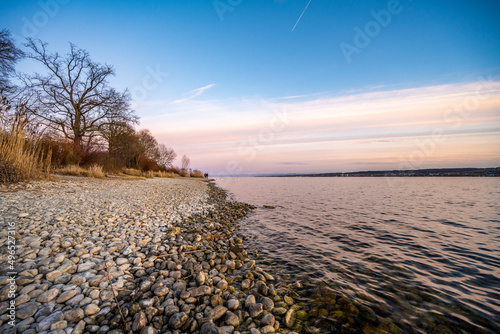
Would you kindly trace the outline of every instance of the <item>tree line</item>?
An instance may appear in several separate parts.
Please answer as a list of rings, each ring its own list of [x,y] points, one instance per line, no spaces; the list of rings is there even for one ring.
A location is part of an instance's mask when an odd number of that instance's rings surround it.
[[[92,60],[88,52],[71,43],[68,54],[49,51],[48,44],[39,40],[28,39],[24,45],[28,51],[23,51],[16,46],[8,30],[0,30],[0,102],[3,133],[9,130],[6,124],[12,124],[13,120],[21,120],[30,134],[36,134],[46,150],[50,150],[53,165],[60,166],[71,164],[82,165],[99,164],[109,171],[117,171],[124,168],[133,168],[145,171],[173,171],[189,177],[189,158],[183,155],[181,168],[173,167],[173,163],[177,155],[173,149],[159,143],[148,129],[135,130],[140,120],[131,107],[131,96],[127,89],[121,92],[110,86],[109,79],[116,74],[112,65],[98,63]],[[33,61],[44,69],[44,73],[18,73],[15,69],[16,63],[22,59],[28,59]],[[16,83],[11,82],[14,77]]]

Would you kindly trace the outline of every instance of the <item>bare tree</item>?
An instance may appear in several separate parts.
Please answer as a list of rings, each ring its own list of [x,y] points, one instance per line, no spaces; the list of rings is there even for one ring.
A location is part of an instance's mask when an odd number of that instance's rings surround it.
[[[5,29],[0,31],[0,92],[5,91],[12,89],[9,79],[11,75],[15,72],[15,65],[17,61],[23,57],[24,53],[19,49],[15,45],[9,31]]]
[[[163,143],[158,146],[159,155],[158,164],[163,167],[167,169],[171,167],[173,162],[177,156],[177,155],[173,149],[169,147],[166,147]]]
[[[184,154],[181,160],[181,169],[186,170],[187,170],[187,167],[188,169],[190,163],[190,159],[185,155]]]
[[[158,143],[149,130],[145,129],[137,132],[137,137],[140,149],[139,154],[141,156],[156,161],[159,159]]]
[[[43,122],[48,127],[58,131],[73,142],[76,151],[80,156],[89,148],[102,129],[112,123],[123,123],[136,122],[137,118],[130,108],[130,96],[128,91],[121,93],[110,87],[107,81],[109,77],[114,75],[114,69],[109,65],[102,65],[91,60],[87,51],[70,44],[70,52],[64,57],[57,53],[48,53],[47,44],[37,40],[28,39],[26,46],[32,51],[26,56],[43,65],[47,71],[46,75],[38,74],[21,76],[25,86],[24,100],[29,111]]]

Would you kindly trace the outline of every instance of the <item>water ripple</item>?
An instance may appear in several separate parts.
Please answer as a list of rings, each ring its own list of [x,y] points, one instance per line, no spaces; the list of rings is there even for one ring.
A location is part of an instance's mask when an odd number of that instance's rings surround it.
[[[373,307],[379,317],[388,317],[405,331],[419,333],[436,332],[500,333],[500,180],[491,178],[408,178],[401,182],[387,182],[382,178],[241,178],[237,179],[218,179],[218,185],[230,191],[238,200],[258,206],[273,205],[276,210],[257,209],[245,219],[243,227],[246,233],[254,238],[254,246],[276,262],[284,271],[300,277],[328,280],[346,296],[362,300],[364,305]]]

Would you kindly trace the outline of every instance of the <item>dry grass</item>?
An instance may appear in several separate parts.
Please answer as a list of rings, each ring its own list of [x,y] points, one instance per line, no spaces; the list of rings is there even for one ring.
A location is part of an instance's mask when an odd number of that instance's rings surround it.
[[[88,175],[89,177],[100,178],[104,178],[105,176],[102,166],[97,165],[93,165],[89,167],[88,171],[89,175]]]
[[[192,172],[190,176],[192,177],[199,178],[204,178],[204,174],[200,171],[199,170],[196,170],[192,171]]]
[[[51,161],[51,152],[44,153],[40,144],[39,138],[34,138],[28,139],[26,134],[25,125],[26,124],[22,118],[16,118],[7,131],[5,122],[0,129],[0,183],[6,183],[19,182],[45,178],[49,176]]]
[[[141,171],[137,169],[132,169],[126,168],[122,170],[122,174],[132,176],[150,178],[158,177],[159,178],[172,178],[179,177],[179,175],[175,173],[171,172],[161,171]]]
[[[136,169],[129,168],[125,168],[121,171],[126,175],[137,176],[143,176],[143,174],[140,170]]]
[[[155,177],[166,178],[174,178],[180,175],[170,172],[159,171],[154,173]]]
[[[77,165],[69,165],[62,168],[56,170],[55,173],[63,175],[80,176],[87,177],[102,178],[106,177],[101,166],[97,165],[93,165],[86,169]]]

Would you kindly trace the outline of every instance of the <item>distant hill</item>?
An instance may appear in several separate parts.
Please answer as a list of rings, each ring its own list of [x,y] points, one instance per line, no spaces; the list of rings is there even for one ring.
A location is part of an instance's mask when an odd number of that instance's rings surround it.
[[[494,168],[453,168],[429,169],[407,170],[372,171],[363,171],[344,173],[340,172],[332,173],[299,174],[288,174],[272,175],[276,177],[387,177],[434,177],[438,176],[443,177],[500,177],[500,167],[496,167]]]

